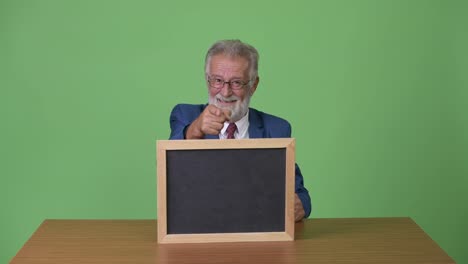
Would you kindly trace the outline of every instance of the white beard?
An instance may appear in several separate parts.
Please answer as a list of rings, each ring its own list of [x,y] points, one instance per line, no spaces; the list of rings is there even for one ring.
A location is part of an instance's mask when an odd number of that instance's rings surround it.
[[[234,95],[230,96],[231,97],[226,98],[219,94],[218,93],[215,97],[209,96],[209,104],[215,105],[216,107],[224,109],[227,109],[231,111],[231,115],[229,121],[230,122],[236,122],[246,115],[249,109],[250,97],[252,96],[247,95],[241,102],[240,98]],[[233,100],[237,100],[235,104],[236,105],[230,106],[232,107],[226,106],[222,106],[218,103],[217,99],[226,101]]]

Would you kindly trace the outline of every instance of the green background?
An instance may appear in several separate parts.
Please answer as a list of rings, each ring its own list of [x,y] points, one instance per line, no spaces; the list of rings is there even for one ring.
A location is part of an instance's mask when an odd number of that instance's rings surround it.
[[[468,263],[467,245],[468,125],[468,1],[396,1],[251,1],[33,1],[0,0],[0,177],[0,264],[9,261],[44,219],[144,219],[156,217],[155,140],[169,137],[169,113],[176,103],[203,103],[207,101],[203,64],[205,52],[214,41],[227,38],[238,38],[255,46],[260,52],[260,83],[251,106],[290,120],[297,143],[296,156],[313,200],[313,218],[410,216],[458,263]]]

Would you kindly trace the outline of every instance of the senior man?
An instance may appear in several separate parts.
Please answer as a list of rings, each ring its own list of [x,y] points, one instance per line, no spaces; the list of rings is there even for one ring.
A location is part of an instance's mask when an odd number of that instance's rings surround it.
[[[171,134],[170,139],[236,139],[259,138],[291,138],[291,125],[286,120],[257,110],[249,107],[250,100],[259,85],[258,68],[259,55],[256,49],[250,45],[237,40],[222,40],[213,44],[207,52],[205,60],[205,76],[209,98],[209,104],[192,105],[186,104],[180,104],[175,106],[170,115]],[[311,203],[309,194],[303,183],[303,177],[297,163],[295,169],[295,220],[298,221],[309,216],[311,211]]]

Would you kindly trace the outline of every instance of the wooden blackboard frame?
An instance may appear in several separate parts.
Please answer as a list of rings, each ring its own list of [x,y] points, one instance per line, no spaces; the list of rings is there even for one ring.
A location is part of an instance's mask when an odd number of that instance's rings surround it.
[[[272,139],[256,139],[222,140],[157,140],[157,203],[158,225],[158,243],[197,243],[220,242],[238,242],[261,241],[290,241],[294,240],[294,198],[295,194],[294,190],[295,180],[295,140],[292,138],[276,138]],[[285,150],[286,154],[285,165],[286,170],[284,174],[285,180],[284,227],[284,231],[278,232],[254,232],[218,233],[206,233],[168,234],[167,202],[167,152],[175,150],[221,150],[224,149],[233,149],[245,151],[249,151],[249,149],[280,149]]]

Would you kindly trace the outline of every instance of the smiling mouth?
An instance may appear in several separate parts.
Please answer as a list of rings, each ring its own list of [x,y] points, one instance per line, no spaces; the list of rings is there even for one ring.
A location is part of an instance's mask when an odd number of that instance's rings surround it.
[[[222,100],[218,98],[217,97],[217,102],[221,103],[222,104],[232,104],[236,102],[237,102],[237,100],[227,101]]]

